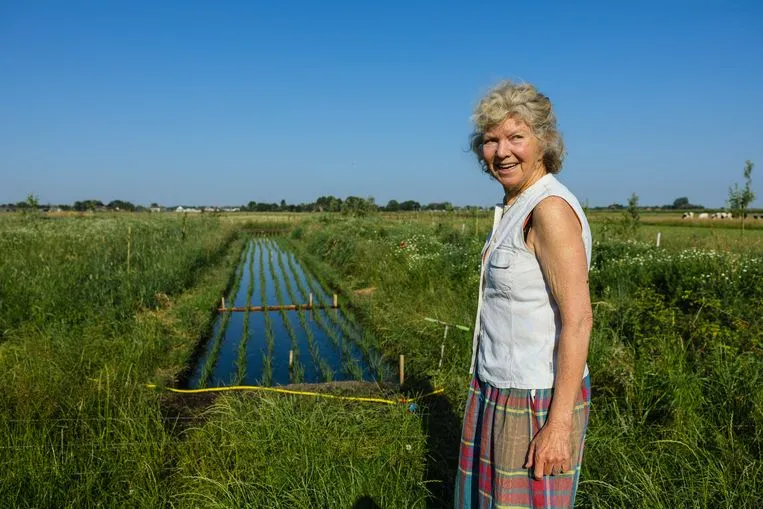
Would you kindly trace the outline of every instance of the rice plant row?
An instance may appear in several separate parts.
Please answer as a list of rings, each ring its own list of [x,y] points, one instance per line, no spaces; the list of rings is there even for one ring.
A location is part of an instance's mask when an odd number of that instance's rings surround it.
[[[326,335],[334,346],[335,349],[341,354],[342,366],[344,370],[351,378],[358,379],[363,379],[363,371],[357,361],[354,357],[350,346],[341,334],[337,334],[337,330],[329,325],[324,319],[324,311],[323,310],[311,311],[312,315],[319,327]],[[278,250],[278,263],[282,274],[284,274],[284,281],[291,294],[291,284],[287,276],[286,268],[283,262],[283,251]]]
[[[223,312],[221,318],[221,324],[214,339],[199,379],[198,384],[199,389],[205,387],[217,361],[231,314],[228,312]],[[241,278],[241,274],[243,270],[243,260],[247,251],[245,244],[239,257],[239,261],[234,278],[234,283],[228,296],[231,302],[237,293]]]
[[[274,346],[275,341],[272,326],[272,322],[268,312],[263,313],[265,326],[266,350],[263,354],[263,371],[261,381],[262,385],[272,385],[272,366]],[[264,306],[267,304],[267,300],[266,283],[264,262],[266,250],[262,250],[259,260],[260,286],[261,300]]]
[[[249,244],[250,248],[248,261],[247,265],[248,269],[248,281],[246,301],[246,308],[244,312],[241,338],[239,342],[237,365],[237,372],[234,381],[234,385],[240,385],[244,379],[246,372],[246,347],[250,338],[249,323],[250,307],[252,303],[252,297],[255,285],[254,270],[254,264],[255,256],[258,246],[250,241]]]
[[[340,328],[344,337],[352,340],[359,348],[372,374],[379,380],[386,378],[388,369],[382,356],[373,349],[368,338],[364,335],[356,332],[357,328],[351,326],[352,321],[347,318],[348,310],[341,310],[346,319],[339,318],[339,313],[325,313],[331,321]],[[323,295],[322,288],[329,288],[326,284],[307,270],[304,266],[300,265],[301,272],[304,276],[304,284],[301,278],[296,277],[299,272],[296,266],[296,259],[292,256],[286,256],[290,272],[295,275],[295,280],[300,290],[304,295],[311,291],[314,295]],[[348,372],[354,377],[361,368],[355,364],[355,366],[347,366]],[[355,358],[348,350],[349,358]],[[345,342],[346,347],[349,351],[349,345]],[[307,288],[303,285],[307,283]]]
[[[346,374],[355,379],[362,379],[362,369],[357,360],[354,356],[350,345],[348,341],[349,335],[343,333],[337,334],[337,328],[326,322],[324,315],[338,314],[337,313],[325,312],[318,310],[312,314],[319,327],[323,330],[339,353],[340,351],[343,368]],[[286,268],[283,262],[284,252],[279,249],[277,254],[278,256],[278,261],[282,274],[286,275]],[[294,276],[296,282],[296,274],[292,265],[289,269]],[[290,284],[288,278],[284,277],[286,285]]]
[[[282,307],[285,304],[282,291],[273,262],[273,245],[268,241],[269,254],[269,262],[270,276],[273,282],[278,303],[281,307],[279,311],[282,321],[290,339],[291,349],[294,357],[290,369],[290,378],[292,383],[299,383],[303,381],[304,377],[304,369],[299,359],[299,348],[296,334],[288,317],[287,311]],[[291,303],[296,303],[293,299]],[[279,263],[279,268],[282,269]]]
[[[323,378],[326,382],[333,380],[333,371],[328,363],[322,358],[311,327],[307,323],[305,316],[305,311],[300,310],[296,313],[305,332],[309,351],[314,364],[319,367],[319,369]],[[294,295],[290,287],[287,282],[287,293],[293,298]],[[302,295],[303,302],[307,294],[303,290]],[[298,300],[294,299],[295,303]]]

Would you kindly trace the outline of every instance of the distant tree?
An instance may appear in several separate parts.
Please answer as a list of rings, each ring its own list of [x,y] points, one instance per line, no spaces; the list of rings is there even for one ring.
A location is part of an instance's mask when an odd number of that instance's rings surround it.
[[[421,209],[421,205],[418,201],[409,200],[402,202],[400,205],[400,210],[403,211],[418,211]]]
[[[107,208],[111,210],[130,211],[135,211],[136,208],[135,205],[128,201],[118,200],[113,200],[106,205]]]
[[[424,210],[435,210],[448,211],[453,210],[453,205],[449,202],[434,202],[427,204],[424,208]]]
[[[315,210],[323,212],[339,212],[342,208],[342,200],[335,197],[331,195],[327,196],[321,196],[316,200],[315,205]]]
[[[391,212],[395,212],[399,210],[400,210],[400,205],[398,201],[393,199],[389,200],[385,208],[386,211]]]
[[[676,199],[675,199],[673,203],[673,208],[676,209],[682,209],[689,208],[690,204],[688,197],[680,197]]]
[[[39,199],[34,193],[29,193],[24,201],[18,203],[16,206],[22,213],[25,217],[37,217],[40,211]]]
[[[29,193],[26,198],[25,201],[29,207],[35,209],[39,208],[39,197],[33,193]]]
[[[341,205],[341,211],[343,214],[357,216],[365,216],[372,212],[375,212],[376,208],[373,197],[366,199],[355,196],[348,196]]]
[[[727,202],[730,210],[734,213],[739,215],[741,219],[742,235],[744,232],[744,225],[746,213],[749,206],[756,197],[751,189],[751,173],[755,163],[747,159],[743,172],[745,184],[741,190],[736,182],[732,188],[729,188],[729,196]]]
[[[622,224],[624,233],[633,234],[637,231],[640,225],[640,216],[638,206],[639,197],[634,192],[628,200],[628,204],[623,214]]]
[[[94,200],[90,199],[92,200],[76,201],[74,204],[74,209],[78,211],[86,211],[90,210],[90,211],[94,210],[99,207],[104,207],[103,203],[99,200]]]

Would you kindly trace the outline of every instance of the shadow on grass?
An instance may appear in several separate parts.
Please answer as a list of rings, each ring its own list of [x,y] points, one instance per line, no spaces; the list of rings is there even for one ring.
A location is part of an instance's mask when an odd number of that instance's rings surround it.
[[[426,506],[433,508],[453,508],[456,471],[457,471],[462,422],[450,402],[444,394],[439,394],[422,399],[419,403],[422,410],[423,418],[427,436],[427,445],[428,451],[425,475],[425,480],[432,495]],[[406,379],[405,392],[412,394],[428,394],[434,390],[430,380],[422,376],[414,375]]]
[[[379,505],[369,496],[364,496],[359,498],[352,507],[352,509],[381,509]]]

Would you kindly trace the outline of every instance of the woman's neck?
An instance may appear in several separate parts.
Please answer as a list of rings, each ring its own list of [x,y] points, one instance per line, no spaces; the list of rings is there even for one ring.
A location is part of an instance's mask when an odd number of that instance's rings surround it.
[[[504,206],[510,206],[518,199],[521,194],[549,173],[542,168],[539,172],[533,174],[531,178],[526,181],[521,187],[514,189],[508,189],[504,188],[505,193],[503,202]]]

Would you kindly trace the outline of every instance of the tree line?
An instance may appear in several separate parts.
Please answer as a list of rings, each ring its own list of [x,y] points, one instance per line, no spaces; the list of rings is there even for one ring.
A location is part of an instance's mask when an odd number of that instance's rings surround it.
[[[374,197],[365,197],[349,196],[344,199],[331,195],[318,197],[316,201],[296,204],[291,204],[282,199],[278,202],[265,202],[249,201],[247,204],[235,207],[239,210],[253,212],[335,212],[354,215],[363,215],[379,211],[397,212],[418,211],[444,211],[482,209],[476,206],[456,207],[450,202],[434,202],[423,204],[415,200],[400,201],[393,199],[388,201],[386,205],[376,204]],[[165,207],[154,202],[147,206],[137,205],[125,200],[113,200],[107,203],[97,199],[77,200],[73,204],[41,205],[35,194],[29,194],[25,200],[14,203],[0,204],[0,209],[7,210],[50,210],[59,209],[63,211],[126,211],[131,212],[153,210],[174,210],[177,206]],[[211,211],[222,210],[222,207],[212,207],[204,205],[195,205],[187,208],[192,208],[204,211]]]

